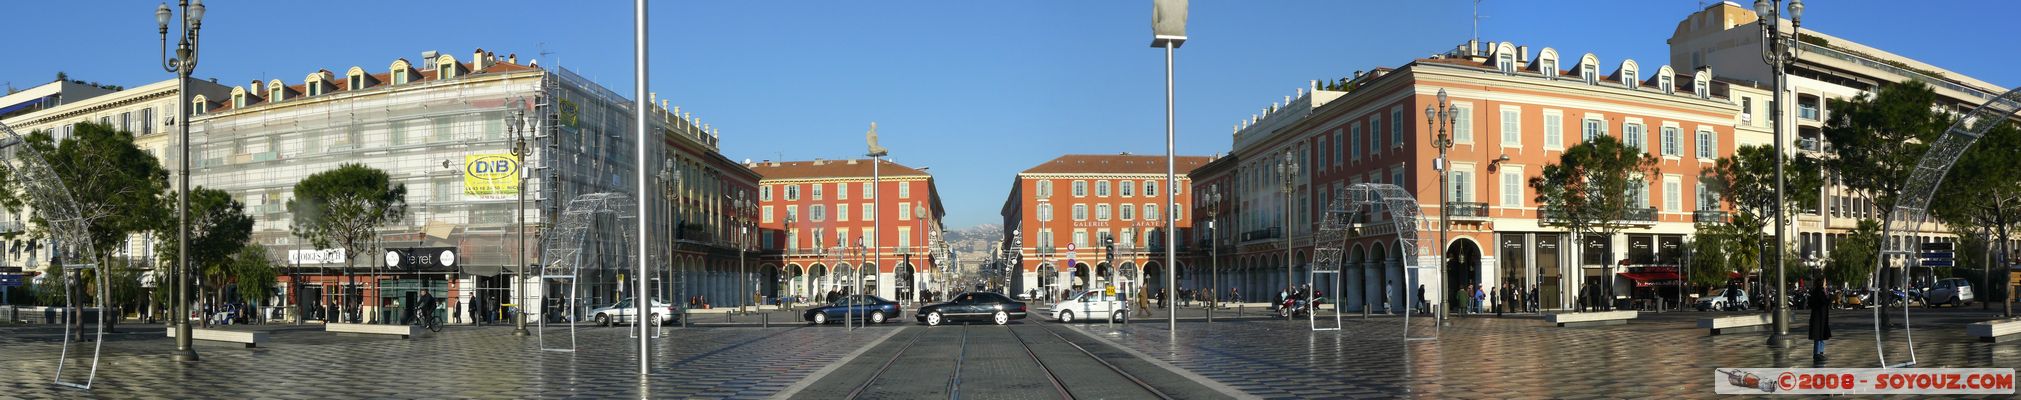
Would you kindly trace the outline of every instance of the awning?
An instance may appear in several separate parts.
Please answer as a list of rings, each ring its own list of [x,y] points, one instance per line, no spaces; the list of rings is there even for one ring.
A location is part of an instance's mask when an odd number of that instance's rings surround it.
[[[1622,277],[1634,281],[1637,287],[1664,286],[1675,286],[1679,285],[1679,275],[1673,271],[1653,271],[1651,272],[1622,272],[1617,274]]]

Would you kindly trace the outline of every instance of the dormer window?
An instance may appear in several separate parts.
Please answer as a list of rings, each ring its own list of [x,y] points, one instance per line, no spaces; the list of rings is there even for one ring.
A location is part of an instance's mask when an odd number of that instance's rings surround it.
[[[358,75],[353,75],[348,78],[349,80],[347,87],[351,90],[359,90],[363,88],[364,84],[363,77]]]
[[[197,95],[192,98],[191,102],[192,114],[203,114],[207,112],[207,101],[203,95]]]
[[[1627,60],[1622,63],[1619,79],[1622,85],[1628,89],[1633,90],[1639,88],[1639,66],[1632,60]]]
[[[1667,76],[1659,76],[1658,86],[1661,91],[1666,94],[1674,94],[1674,78],[1666,75]]]
[[[1515,73],[1516,69],[1513,54],[1501,53],[1496,56],[1497,69],[1505,74],[1512,75]]]
[[[443,54],[437,57],[435,61],[435,67],[437,74],[435,79],[440,80],[452,79],[457,77],[459,65],[452,55]]]
[[[1581,77],[1589,85],[1597,84],[1598,80],[1597,70],[1597,66],[1589,64],[1581,65]]]
[[[1694,94],[1702,99],[1710,99],[1710,90],[1712,75],[1709,68],[1701,68],[1694,76]]]
[[[246,97],[245,88],[239,87],[234,89],[231,95],[232,107],[235,109],[246,107]]]
[[[409,62],[404,59],[397,59],[392,63],[389,78],[394,85],[401,85],[410,82],[413,78],[412,73],[413,69]]]
[[[283,86],[275,85],[270,89],[269,102],[277,102],[283,99],[285,90]]]
[[[321,82],[311,82],[305,86],[307,86],[308,96],[317,96],[322,94],[322,87]]]

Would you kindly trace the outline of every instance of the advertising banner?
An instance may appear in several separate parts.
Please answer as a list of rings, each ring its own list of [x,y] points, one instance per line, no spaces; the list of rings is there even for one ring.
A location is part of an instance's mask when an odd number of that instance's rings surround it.
[[[464,170],[464,195],[471,200],[498,200],[509,199],[518,194],[520,164],[516,155],[506,153],[478,154],[467,155]]]

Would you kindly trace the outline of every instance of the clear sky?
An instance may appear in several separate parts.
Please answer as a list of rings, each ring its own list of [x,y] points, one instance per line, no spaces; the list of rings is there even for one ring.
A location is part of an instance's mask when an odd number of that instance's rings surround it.
[[[1149,47],[1150,1],[1030,1],[807,1],[655,2],[651,11],[652,89],[723,132],[723,154],[735,160],[796,160],[861,156],[863,132],[873,120],[896,162],[930,169],[938,178],[951,229],[996,221],[1014,173],[1064,153],[1163,153],[1163,51]],[[198,75],[231,84],[274,78],[295,82],[317,69],[341,71],[355,65],[379,72],[394,59],[436,49],[465,59],[476,47],[575,70],[619,93],[631,94],[631,3],[614,1],[354,1],[328,2],[210,0]],[[1192,1],[1188,43],[1178,51],[1178,152],[1202,156],[1228,150],[1231,125],[1315,79],[1332,79],[1450,49],[1472,36],[1473,2],[1461,0],[1375,1]],[[0,83],[25,88],[50,81],[59,69],[74,79],[135,86],[172,77],[161,70],[153,14],[157,2],[80,0],[0,2],[11,38],[0,46]],[[2021,84],[2021,56],[2009,46],[2018,30],[2001,16],[2021,15],[2021,3],[2006,1],[1810,1],[1805,26],[1924,61],[2006,87]],[[1606,65],[1631,57],[1647,67],[1667,63],[1667,39],[1678,21],[1710,2],[1691,0],[1581,1],[1488,1],[1480,4],[1479,35],[1485,40],[1554,47],[1567,54],[1596,53]]]

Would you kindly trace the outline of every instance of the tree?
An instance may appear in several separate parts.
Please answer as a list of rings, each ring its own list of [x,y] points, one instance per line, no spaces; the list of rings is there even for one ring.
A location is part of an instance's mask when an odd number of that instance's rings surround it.
[[[1847,287],[1863,286],[1870,278],[1877,264],[1875,259],[1877,255],[1880,235],[1880,225],[1878,221],[1863,218],[1855,231],[1835,245],[1825,267],[1825,276],[1832,283]]]
[[[267,248],[259,245],[247,245],[240,248],[231,258],[232,274],[241,301],[257,306],[274,294],[273,288],[277,281],[277,268]]]
[[[111,290],[108,296],[113,303],[100,305],[108,309],[120,309],[123,301],[133,299],[119,294],[121,282],[109,288],[99,286],[111,281],[96,276],[102,273],[110,274],[106,278],[137,279],[137,275],[109,270],[120,269],[121,264],[112,262],[112,253],[130,233],[146,231],[158,227],[167,214],[161,195],[168,188],[167,173],[152,155],[138,148],[131,133],[95,123],[78,124],[71,137],[58,140],[45,131],[32,132],[25,139],[26,144],[44,157],[52,171],[70,193],[77,215],[54,216],[46,214],[62,208],[54,204],[40,204],[45,197],[30,196],[17,175],[0,175],[7,188],[0,196],[0,204],[17,211],[23,204],[34,209],[31,221],[36,225],[37,237],[52,233],[48,222],[53,218],[74,218],[83,223],[95,258],[88,261],[99,265],[78,276],[85,287],[87,296],[94,296],[97,290]],[[61,285],[59,267],[51,266],[53,284]],[[115,314],[109,321],[118,320]]]
[[[287,202],[286,207],[293,216],[291,230],[295,235],[306,239],[319,248],[342,247],[345,251],[346,274],[350,273],[352,263],[376,235],[376,228],[382,225],[399,221],[405,213],[406,185],[393,183],[390,176],[384,171],[358,164],[344,164],[335,169],[317,173],[302,180],[294,187],[295,198]],[[351,283],[355,285],[354,275]]]
[[[1998,237],[2001,248],[1993,249],[2000,254],[2013,254],[2005,245],[2013,240],[2012,227],[2021,221],[2021,157],[2012,156],[2021,152],[2021,130],[2009,121],[2000,121],[1958,158],[1932,200],[1931,215],[1955,228],[1965,228]],[[2005,315],[2012,316],[2012,302],[2006,301],[2009,274],[2002,264],[1983,263],[1961,264],[1957,267],[1978,266],[1979,273],[1969,277],[1980,283],[1985,295],[2002,303]],[[1995,257],[1993,261],[2005,262],[2004,257]],[[2000,292],[2000,298],[1991,296]]]
[[[1766,256],[1761,255],[1772,241],[1768,230],[1776,216],[1777,210],[1781,210],[1785,225],[1794,223],[1796,211],[1806,204],[1816,204],[1822,180],[1816,160],[1805,157],[1778,157],[1773,146],[1754,145],[1738,147],[1733,155],[1719,159],[1714,166],[1705,168],[1701,173],[1706,189],[1722,195],[1722,200],[1732,205],[1736,214],[1723,224],[1729,236],[1727,242],[1730,259],[1749,273]],[[1784,184],[1787,193],[1778,205],[1775,167],[1777,162],[1786,163]],[[1751,282],[1753,274],[1745,273],[1742,280]]]
[[[190,220],[188,238],[190,253],[188,261],[198,276],[202,277],[202,284],[195,287],[201,290],[198,300],[215,305],[208,293],[217,293],[234,279],[230,269],[231,257],[249,242],[254,223],[253,218],[245,213],[243,204],[221,190],[199,187],[190,192],[188,210]],[[177,230],[171,225],[157,230],[156,252],[161,260],[178,260]]]
[[[1728,264],[1728,251],[1730,239],[1722,227],[1711,227],[1699,231],[1690,243],[1691,255],[1687,279],[1689,283],[1702,287],[1712,287],[1724,284],[1729,280],[1732,269]]]
[[[1953,118],[1938,108],[1938,96],[1926,85],[1917,80],[1883,85],[1876,93],[1865,94],[1850,100],[1831,99],[1830,106],[1835,109],[1823,131],[1833,157],[1826,160],[1825,164],[1847,188],[1869,200],[1879,212],[1881,221],[1892,220],[1904,184],[1929,146],[1951,125]]]
[[[1560,224],[1572,235],[1573,249],[1579,249],[1579,236],[1584,233],[1594,233],[1610,238],[1628,225],[1624,223],[1635,210],[1647,210],[1646,204],[1634,204],[1636,186],[1650,184],[1643,177],[1659,176],[1656,158],[1643,151],[1626,146],[1611,136],[1602,135],[1564,150],[1559,162],[1543,166],[1539,176],[1531,178],[1528,183],[1537,193],[1535,200],[1542,205],[1545,221]],[[1582,259],[1575,250],[1574,260]]]

